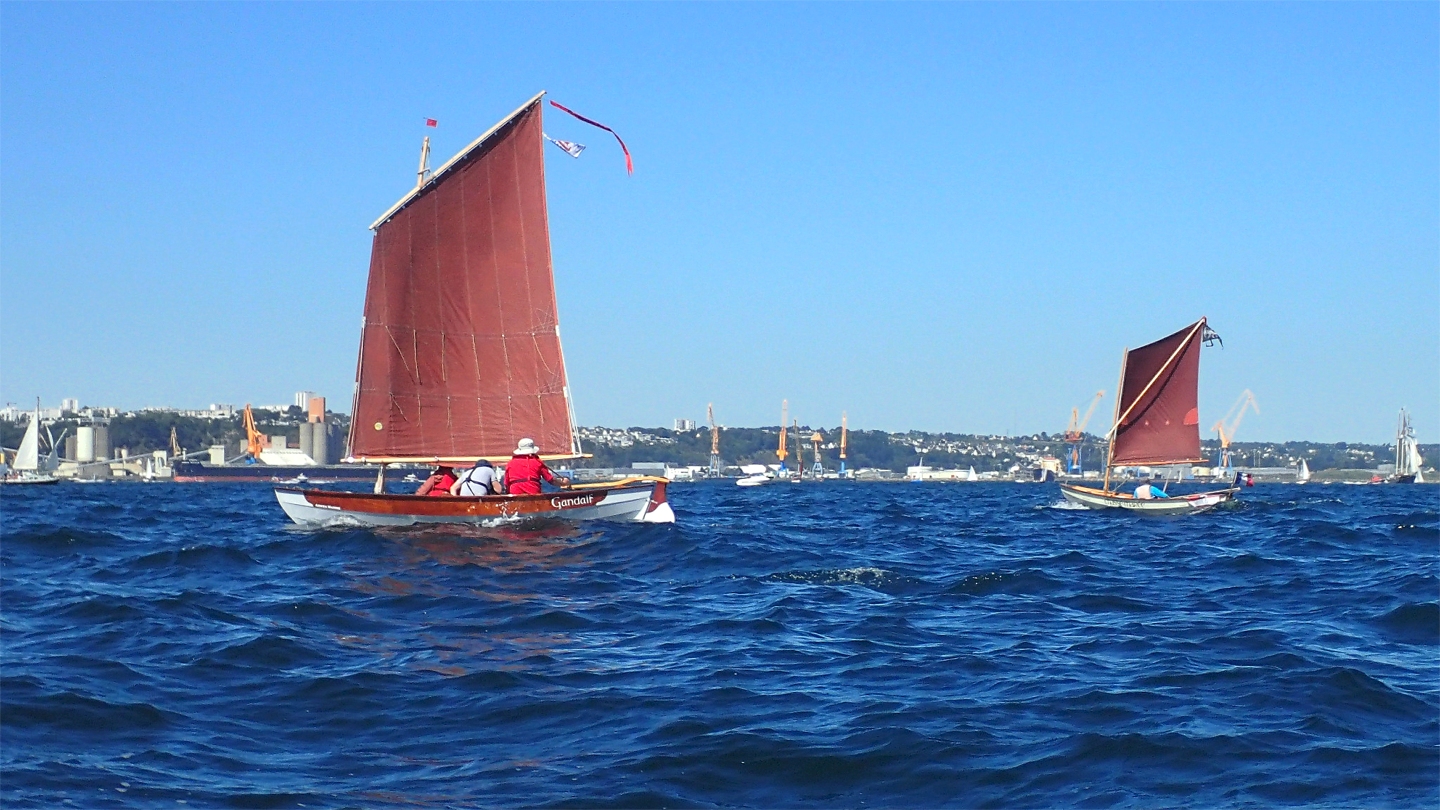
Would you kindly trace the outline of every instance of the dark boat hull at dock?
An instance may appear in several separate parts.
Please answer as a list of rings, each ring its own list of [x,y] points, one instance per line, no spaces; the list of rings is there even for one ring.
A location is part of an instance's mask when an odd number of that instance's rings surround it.
[[[245,482],[281,483],[301,481],[311,483],[320,483],[336,481],[374,480],[377,476],[378,466],[357,464],[312,466],[277,466],[257,464],[214,465],[193,461],[176,462],[173,468],[173,481],[187,483],[228,482],[234,483]]]

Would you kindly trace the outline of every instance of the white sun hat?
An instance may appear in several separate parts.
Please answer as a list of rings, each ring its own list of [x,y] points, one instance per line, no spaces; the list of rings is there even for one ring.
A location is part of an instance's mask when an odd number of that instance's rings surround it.
[[[517,456],[528,455],[539,455],[539,450],[531,438],[522,438],[513,454]]]

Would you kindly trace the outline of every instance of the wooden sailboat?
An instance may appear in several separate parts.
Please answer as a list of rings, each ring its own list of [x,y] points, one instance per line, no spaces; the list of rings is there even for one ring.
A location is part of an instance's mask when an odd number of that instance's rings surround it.
[[[546,461],[581,457],[559,335],[544,175],[542,91],[430,174],[423,161],[416,186],[371,225],[374,235],[346,461],[373,464],[419,463],[468,467],[479,458],[505,462],[520,438],[532,438]],[[287,488],[275,490],[282,509],[299,524],[317,524],[342,520],[378,525],[448,522],[475,523],[527,518],[592,519],[674,522],[663,478],[637,478],[608,484],[578,485],[558,493],[472,497],[432,497],[383,493],[383,466],[373,494]]]
[[[1200,449],[1198,406],[1199,363],[1201,344],[1216,338],[1204,318],[1165,338],[1124,353],[1114,423],[1110,432],[1104,487],[1100,489],[1070,484],[1059,485],[1066,501],[1093,509],[1126,509],[1148,514],[1174,515],[1204,511],[1233,499],[1239,488],[1230,488],[1189,495],[1147,498],[1110,488],[1113,468],[1128,466],[1155,466],[1205,462]]]

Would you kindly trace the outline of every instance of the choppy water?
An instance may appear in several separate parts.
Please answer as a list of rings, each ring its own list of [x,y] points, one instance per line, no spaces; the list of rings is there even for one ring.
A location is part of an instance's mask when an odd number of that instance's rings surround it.
[[[158,807],[743,806],[1159,806],[1295,805],[1437,807],[1440,794],[1440,487],[1258,486],[1238,509],[1173,520],[1054,509],[1054,486],[830,484],[755,488],[702,484],[672,488],[679,524],[462,531],[299,530],[288,525],[264,485],[79,485],[4,491],[0,621],[0,801],[6,806]]]

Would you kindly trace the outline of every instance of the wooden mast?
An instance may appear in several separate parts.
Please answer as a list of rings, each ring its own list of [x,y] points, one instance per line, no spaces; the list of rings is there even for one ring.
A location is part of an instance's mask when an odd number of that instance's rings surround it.
[[[427,135],[423,141],[417,173],[417,188],[423,186],[429,173],[428,159],[430,150],[430,142]]]
[[[1107,457],[1103,488],[1108,493],[1109,487],[1114,451],[1114,437],[1118,429],[1120,418],[1120,406],[1123,399],[1123,387],[1129,352],[1128,347],[1122,353],[1122,361],[1119,379],[1117,383],[1117,391],[1115,413],[1110,431],[1107,435]]]

